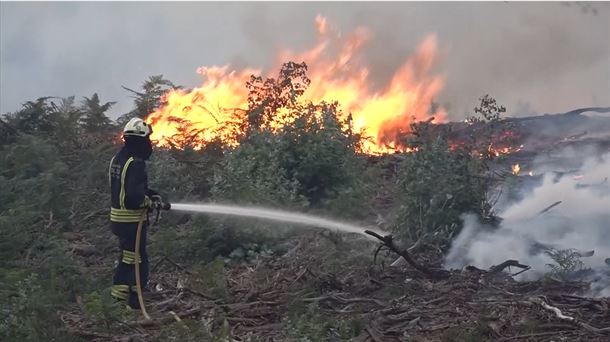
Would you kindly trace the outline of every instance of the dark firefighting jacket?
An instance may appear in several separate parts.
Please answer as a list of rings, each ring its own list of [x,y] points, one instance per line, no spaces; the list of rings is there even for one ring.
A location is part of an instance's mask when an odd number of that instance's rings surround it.
[[[150,196],[157,194],[148,188],[148,179],[144,160],[136,156],[127,147],[123,147],[111,160],[109,168],[109,180],[111,191],[111,207],[110,218],[111,222],[124,223],[135,222],[139,222],[142,217],[146,213],[151,202]]]

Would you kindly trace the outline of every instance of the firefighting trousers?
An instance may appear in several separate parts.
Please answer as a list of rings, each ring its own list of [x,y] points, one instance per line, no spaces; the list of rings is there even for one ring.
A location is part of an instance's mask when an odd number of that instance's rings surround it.
[[[140,240],[140,250],[138,255],[135,250],[135,246],[138,223],[123,223],[111,222],[111,229],[114,235],[118,236],[119,242],[120,252],[117,265],[114,271],[113,284],[111,291],[112,296],[119,300],[126,301],[129,306],[135,309],[139,309],[139,304],[137,294],[135,271],[135,263],[139,263],[140,276],[141,284],[143,291],[147,288],[149,272],[149,265],[147,251],[146,252],[147,221],[143,222]]]

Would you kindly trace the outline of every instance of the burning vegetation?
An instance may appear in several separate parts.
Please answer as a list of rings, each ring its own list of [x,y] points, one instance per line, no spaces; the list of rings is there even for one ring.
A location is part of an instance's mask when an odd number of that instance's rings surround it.
[[[346,36],[335,30],[325,18],[318,16],[316,22],[318,41],[312,48],[301,52],[283,50],[278,53],[275,67],[265,75],[261,69],[248,68],[236,70],[228,66],[201,67],[197,71],[203,79],[202,86],[188,90],[170,90],[163,98],[164,104],[149,115],[148,120],[156,127],[153,136],[160,146],[169,146],[177,135],[181,135],[186,125],[190,132],[196,132],[196,148],[216,138],[231,141],[233,133],[243,134],[243,127],[237,128],[231,126],[233,122],[258,111],[277,111],[264,123],[275,130],[288,120],[294,120],[290,107],[299,104],[306,106],[311,104],[316,110],[323,104],[338,103],[339,119],[348,119],[352,129],[372,137],[363,144],[363,152],[378,153],[405,150],[401,138],[409,131],[411,122],[430,120],[441,122],[445,120],[446,112],[433,102],[444,85],[444,77],[433,72],[438,57],[436,36],[432,35],[425,38],[415,50],[394,73],[388,83],[376,89],[370,88],[369,69],[362,61],[361,53],[370,37],[366,29],[362,28]],[[272,107],[262,101],[268,93],[283,100]],[[287,61],[304,61],[303,64],[282,64]]]
[[[359,57],[370,35],[363,29],[342,37],[322,16],[316,19],[319,40],[315,46],[303,52],[279,51],[273,70],[202,67],[198,71],[203,78],[202,87],[186,90],[156,75],[132,92],[135,108],[115,123],[104,114],[114,103],[102,103],[97,93],[79,104],[73,99],[38,98],[0,120],[0,220],[2,236],[0,240],[0,293],[7,301],[0,311],[1,340],[233,340],[248,341],[325,340],[386,341],[573,340],[606,341],[610,332],[608,286],[610,282],[607,222],[608,181],[603,178],[609,161],[610,119],[584,113],[609,113],[610,108],[587,108],[562,114],[520,118],[505,118],[506,109],[489,96],[483,96],[473,115],[463,122],[446,122],[446,111],[433,102],[443,87],[443,76],[434,72],[438,51],[435,36],[426,37],[383,87],[370,88],[369,70]],[[295,230],[263,221],[169,213],[151,232],[151,292],[147,301],[153,320],[143,320],[110,300],[107,278],[116,248],[107,227],[107,166],[119,143],[120,124],[136,116],[150,120],[159,147],[150,162],[150,181],[172,201],[236,203],[294,210],[344,219],[392,233],[372,242],[359,237],[312,230]]]

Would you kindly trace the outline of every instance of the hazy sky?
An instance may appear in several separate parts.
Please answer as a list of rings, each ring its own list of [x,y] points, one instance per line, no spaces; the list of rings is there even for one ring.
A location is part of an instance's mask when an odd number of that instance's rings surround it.
[[[2,3],[0,7],[0,113],[17,110],[23,102],[43,96],[89,96],[97,91],[102,100],[119,102],[111,113],[116,116],[129,110],[133,103],[121,85],[136,89],[149,75],[162,74],[175,83],[188,87],[198,86],[201,80],[195,71],[199,66],[232,64],[236,66],[270,67],[280,46],[297,50],[313,46],[316,40],[314,19],[318,13],[323,15],[341,31],[347,33],[359,26],[368,27],[373,35],[365,53],[374,80],[386,79],[428,33],[436,33],[442,57],[437,70],[446,75],[447,83],[438,99],[455,119],[462,118],[466,110],[471,109],[482,94],[489,93],[508,107],[509,113],[522,115],[532,111],[543,113],[561,112],[584,106],[610,106],[610,7],[607,2],[580,6],[555,3],[323,3],[319,2],[167,3],[150,2],[130,3]]]

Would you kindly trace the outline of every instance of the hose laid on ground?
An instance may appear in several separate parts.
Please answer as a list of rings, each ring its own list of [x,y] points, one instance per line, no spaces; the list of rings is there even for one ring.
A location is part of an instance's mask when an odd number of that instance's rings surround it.
[[[141,232],[143,227],[143,223],[146,216],[146,211],[144,211],[141,216],[138,225],[136,233],[135,252],[135,269],[136,287],[140,308],[142,313],[147,320],[151,319],[146,310],[144,305],[144,301],[142,291],[140,275],[140,244]]]

